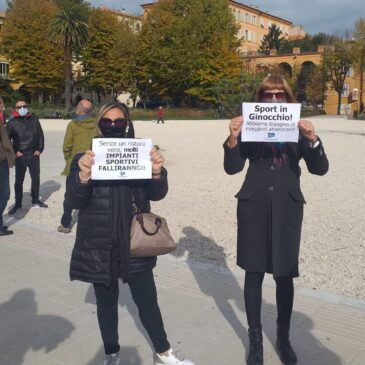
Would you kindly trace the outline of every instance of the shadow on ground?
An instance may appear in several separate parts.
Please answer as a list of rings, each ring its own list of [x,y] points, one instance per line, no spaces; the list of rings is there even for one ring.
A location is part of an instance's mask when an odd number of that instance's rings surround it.
[[[13,294],[10,300],[0,304],[0,319],[1,323],[0,340],[0,364],[24,364],[24,356],[30,350],[36,351],[43,350],[48,353],[57,348],[59,344],[69,337],[75,328],[71,322],[59,316],[37,314],[37,305],[34,291],[30,289],[22,289]]]
[[[242,323],[246,316],[244,303],[243,290],[240,284],[230,270],[225,270],[220,280],[224,281],[225,291],[218,288],[217,281],[211,279],[213,275],[217,275],[214,270],[203,273],[198,268],[196,257],[202,257],[207,258],[205,261],[218,263],[223,268],[228,269],[223,247],[219,246],[214,240],[204,235],[193,227],[184,227],[182,231],[185,236],[181,238],[177,244],[177,249],[173,252],[173,256],[177,257],[186,256],[188,264],[202,292],[213,299],[222,316],[227,321],[241,341],[248,354],[248,338],[247,325]],[[313,328],[313,321],[306,315],[297,311],[293,311],[291,336],[293,346],[296,350],[299,358],[306,359],[306,364],[337,365],[342,365],[342,360],[333,352],[324,346],[311,332]],[[277,317],[276,305],[263,301],[262,304],[262,315],[263,331],[275,349],[276,335],[276,315]],[[232,301],[239,312],[238,316],[232,304]]]
[[[32,207],[32,200],[30,192],[24,192],[22,206],[22,210],[18,212],[14,215],[9,215],[8,213],[4,215],[4,222],[8,227],[14,224],[18,221],[24,219]],[[48,204],[47,202],[53,194],[61,188],[61,184],[53,180],[50,180],[45,182],[40,185],[40,200]],[[13,204],[8,208],[10,209],[15,205]],[[35,209],[46,209],[44,208],[32,208]]]

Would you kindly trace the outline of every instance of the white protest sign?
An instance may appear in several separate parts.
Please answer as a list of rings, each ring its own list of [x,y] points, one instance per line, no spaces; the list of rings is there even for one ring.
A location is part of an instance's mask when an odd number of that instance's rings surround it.
[[[141,179],[151,179],[152,175],[152,165],[150,159],[150,152],[152,148],[152,143],[151,139],[136,139],[114,138],[94,138],[92,145],[92,149],[95,154],[95,163],[92,167],[92,180],[118,180]]]
[[[243,142],[298,142],[299,136],[298,122],[300,119],[300,114],[301,104],[297,103],[243,103],[242,107],[244,123],[243,125],[241,134]]]

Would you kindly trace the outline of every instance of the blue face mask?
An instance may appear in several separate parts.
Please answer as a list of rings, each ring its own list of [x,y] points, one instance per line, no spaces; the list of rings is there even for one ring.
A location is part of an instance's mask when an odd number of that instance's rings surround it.
[[[28,108],[22,107],[18,110],[19,115],[21,116],[25,116],[27,115],[29,111]]]

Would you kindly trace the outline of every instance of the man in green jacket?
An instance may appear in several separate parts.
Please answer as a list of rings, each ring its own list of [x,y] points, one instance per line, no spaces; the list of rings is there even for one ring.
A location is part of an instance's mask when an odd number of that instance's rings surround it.
[[[97,131],[95,119],[92,115],[93,109],[92,104],[87,100],[81,100],[78,104],[76,110],[77,117],[70,122],[67,127],[64,139],[63,148],[64,157],[66,162],[66,165],[62,175],[68,176],[69,174],[70,165],[75,154],[89,150],[91,147],[92,139],[97,136]],[[63,213],[60,226],[58,227],[58,231],[64,233],[71,233],[72,209],[67,203],[65,198],[64,200],[63,205]]]

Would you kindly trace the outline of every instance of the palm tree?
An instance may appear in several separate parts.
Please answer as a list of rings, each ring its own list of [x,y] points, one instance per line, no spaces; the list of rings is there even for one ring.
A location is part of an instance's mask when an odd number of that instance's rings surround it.
[[[262,44],[260,48],[261,52],[269,49],[274,49],[279,50],[281,47],[284,40],[284,37],[281,35],[283,34],[279,27],[274,24],[270,27],[269,28],[269,32],[263,37]]]
[[[50,23],[48,33],[48,37],[51,41],[64,47],[65,88],[66,113],[69,112],[71,99],[72,65],[72,55],[75,50],[84,46],[87,40],[88,30],[87,17],[88,9],[88,5],[79,0],[59,0],[58,3],[59,9]]]

